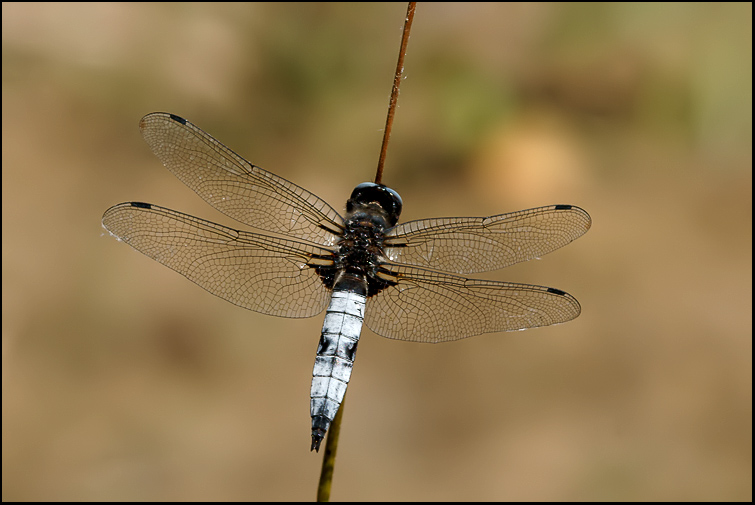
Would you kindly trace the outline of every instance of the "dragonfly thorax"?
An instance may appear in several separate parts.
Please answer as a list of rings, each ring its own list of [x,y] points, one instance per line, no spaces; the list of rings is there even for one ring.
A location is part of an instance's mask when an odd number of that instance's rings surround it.
[[[384,258],[383,244],[386,225],[385,219],[380,213],[359,211],[348,217],[345,224],[343,236],[339,242],[337,251],[335,255],[335,265],[337,269],[348,271],[370,277]]]

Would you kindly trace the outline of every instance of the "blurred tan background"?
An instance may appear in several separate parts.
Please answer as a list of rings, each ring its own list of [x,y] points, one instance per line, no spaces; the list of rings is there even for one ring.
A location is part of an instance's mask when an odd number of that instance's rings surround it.
[[[752,500],[752,9],[751,4],[592,4],[418,5],[384,181],[402,194],[405,220],[448,215],[488,215],[555,203],[577,204],[592,213],[593,227],[582,239],[541,259],[479,277],[556,286],[578,297],[584,313],[569,324],[508,334],[490,334],[437,346],[385,340],[365,329],[348,395],[332,494],[338,500]],[[214,297],[179,275],[111,238],[100,227],[101,214],[113,204],[133,200],[151,202],[235,227],[165,170],[140,137],[137,121],[148,112],[167,111],[186,117],[247,159],[320,195],[340,211],[355,184],[373,179],[406,4],[247,5],[243,4],[2,4],[2,14],[3,500],[313,500],[322,456],[310,452],[309,387],[322,317],[294,321],[251,313]]]

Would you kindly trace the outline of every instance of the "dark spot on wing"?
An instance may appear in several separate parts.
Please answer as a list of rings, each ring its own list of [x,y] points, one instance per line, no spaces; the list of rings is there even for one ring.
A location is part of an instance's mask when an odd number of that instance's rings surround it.
[[[555,210],[569,210],[573,208],[573,205],[559,204],[555,206]]]
[[[137,202],[131,202],[131,206],[134,207],[146,209],[151,209],[152,207],[152,205],[147,203]]]
[[[186,120],[179,116],[172,114],[170,114],[170,118],[173,120],[182,124],[186,124],[187,122]]]
[[[567,293],[561,290],[554,288],[548,288],[548,292],[551,293],[562,296],[565,296]]]

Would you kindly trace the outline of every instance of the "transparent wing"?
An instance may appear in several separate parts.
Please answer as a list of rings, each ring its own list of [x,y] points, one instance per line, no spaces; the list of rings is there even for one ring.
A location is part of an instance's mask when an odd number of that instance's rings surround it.
[[[542,256],[567,244],[584,234],[591,227],[591,219],[588,213],[579,207],[568,205],[554,205],[487,217],[459,217],[416,220],[401,224],[389,231],[384,244],[386,256],[393,261],[457,273],[471,273],[495,270],[520,262]]]
[[[533,285],[470,279],[409,266],[385,263],[378,276],[396,285],[386,288],[367,300],[365,323],[374,332],[384,337],[408,341],[435,343],[456,340],[484,333],[517,330],[561,323],[575,318],[580,314],[581,308],[577,300],[569,294],[557,289]]]
[[[188,121],[175,115],[166,113],[151,113],[140,120],[140,128],[143,136],[153,152],[171,172],[212,206],[236,220],[247,225],[276,233],[287,234],[320,244],[332,245],[342,226],[343,220],[335,210],[320,198],[295,184],[253,165],[212,137]]]
[[[113,235],[139,251],[174,270],[213,294],[242,307],[266,314],[287,317],[309,317],[320,313],[327,305],[330,295],[313,267],[331,264],[331,250],[308,243],[240,231],[168,209],[145,203],[131,202],[117,205],[106,210],[101,223]]]

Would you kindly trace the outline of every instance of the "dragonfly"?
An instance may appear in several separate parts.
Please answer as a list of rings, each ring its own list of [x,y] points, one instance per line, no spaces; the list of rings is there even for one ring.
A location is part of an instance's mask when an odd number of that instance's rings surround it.
[[[461,275],[495,270],[545,255],[584,235],[592,225],[590,215],[578,206],[559,204],[485,217],[430,218],[398,223],[404,202],[396,191],[384,185],[367,182],[357,185],[346,203],[344,216],[315,194],[249,162],[188,121],[174,114],[158,112],[143,116],[139,126],[144,139],[163,165],[211,206],[255,231],[238,230],[146,202],[125,202],[107,209],[101,223],[111,235],[182,275],[214,295],[246,309],[274,316],[305,319],[326,310],[311,382],[311,449],[317,451],[343,400],[350,379],[363,324],[380,336],[404,341],[440,343],[487,333],[519,330],[562,323],[576,318],[582,310],[578,301],[564,290],[536,285],[466,278]]]

